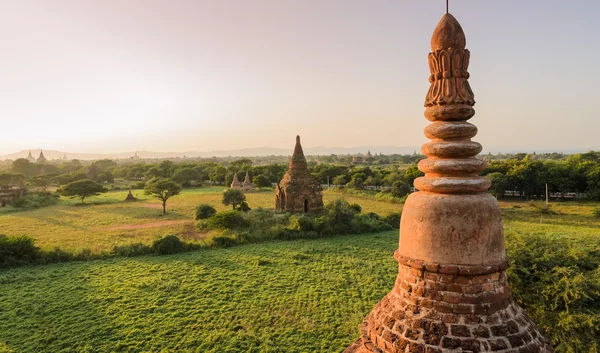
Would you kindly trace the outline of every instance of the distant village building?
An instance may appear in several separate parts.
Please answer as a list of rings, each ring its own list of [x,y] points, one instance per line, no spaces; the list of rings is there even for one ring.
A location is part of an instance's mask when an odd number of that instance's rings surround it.
[[[242,186],[244,192],[250,191],[253,189],[251,180],[248,172],[246,172],[245,179]]]
[[[373,157],[369,149],[368,153],[363,155],[361,154],[360,154],[352,156],[352,164],[362,164],[366,162],[367,161],[371,161]]]
[[[239,181],[237,176],[237,172],[235,172],[233,178],[233,180],[230,186],[230,188],[235,189],[242,189],[242,185]]]
[[[309,172],[306,159],[303,153],[299,135],[296,138],[296,144],[290,161],[288,170],[281,181],[276,185],[275,206],[276,210],[281,210],[293,213],[305,213],[322,210],[323,208],[322,193],[322,189],[319,183]]]
[[[9,182],[8,186],[0,187],[0,207],[5,207],[7,203],[12,202],[22,197],[27,194],[27,189],[23,185],[23,181],[21,177],[11,176],[10,182]]]
[[[40,154],[38,158],[37,159],[37,163],[46,163],[47,161],[46,157],[44,155],[42,150],[40,150]]]
[[[364,156],[362,155],[356,155],[352,157],[352,164],[360,164],[364,163]]]

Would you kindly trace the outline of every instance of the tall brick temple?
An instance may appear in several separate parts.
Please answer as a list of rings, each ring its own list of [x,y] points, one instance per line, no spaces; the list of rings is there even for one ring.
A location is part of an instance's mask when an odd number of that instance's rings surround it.
[[[410,195],[406,202],[401,219],[399,249],[394,253],[400,268],[393,290],[383,298],[362,322],[360,339],[346,349],[345,353],[394,353],[407,352],[430,353],[463,352],[553,352],[534,323],[512,298],[505,271],[507,264],[501,215],[497,201],[485,191],[490,187],[490,182],[477,174],[486,167],[486,162],[475,157],[483,149],[479,143],[471,141],[478,129],[467,121],[474,116],[474,96],[468,81],[469,51],[465,49],[466,39],[460,24],[451,14],[445,14],[435,29],[431,42],[432,51],[428,57],[431,84],[425,100],[425,117],[433,123],[425,128],[425,135],[432,141],[423,145],[422,151],[428,158],[419,162],[419,168],[426,175],[415,180],[415,187],[420,191]]]
[[[276,185],[275,206],[275,210],[281,210],[293,213],[307,213],[322,210],[324,206],[322,199],[322,188],[318,181],[310,174],[300,141],[300,136],[296,136],[296,144],[292,156],[290,160],[288,170],[281,181]]]

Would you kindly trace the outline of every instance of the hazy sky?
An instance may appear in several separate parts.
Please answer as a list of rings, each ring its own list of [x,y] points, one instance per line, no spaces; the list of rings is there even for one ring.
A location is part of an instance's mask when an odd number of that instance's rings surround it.
[[[444,12],[445,0],[114,0],[0,0],[0,118],[2,122],[0,154],[31,148],[57,149],[75,152],[110,152],[135,150],[174,151],[229,149],[266,146],[293,148],[295,134],[301,134],[305,146],[419,146],[426,140],[421,130],[428,124],[423,115],[423,101],[428,88],[427,56],[431,34]],[[467,35],[467,48],[471,50],[470,80],[477,101],[474,121],[480,132],[476,138],[486,149],[563,150],[600,148],[599,83],[600,75],[600,0],[451,0],[450,10],[461,23]]]

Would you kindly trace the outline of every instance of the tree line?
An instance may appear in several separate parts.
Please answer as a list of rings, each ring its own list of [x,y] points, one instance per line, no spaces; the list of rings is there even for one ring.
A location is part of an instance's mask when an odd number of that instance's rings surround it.
[[[243,179],[246,173],[250,175],[254,184],[259,187],[269,187],[280,181],[287,169],[287,163],[256,164],[251,158],[242,158],[213,161],[182,161],[164,160],[153,163],[144,162],[126,163],[106,159],[92,162],[85,162],[74,160],[57,164],[50,163],[41,165],[24,159],[12,161],[11,170],[0,174],[0,186],[5,186],[15,179],[20,179],[30,185],[39,187],[44,190],[51,185],[61,186],[80,180],[89,179],[101,184],[112,184],[117,179],[138,181],[138,188],[144,188],[144,182],[156,178],[169,179],[183,187],[199,186],[208,183],[215,185],[229,185],[233,179],[234,173],[238,172],[238,178]],[[489,166],[480,174],[492,180],[490,192],[499,198],[509,194],[518,195],[528,199],[541,197],[545,195],[547,183],[549,193],[562,197],[583,196],[600,201],[600,152],[591,151],[586,153],[565,156],[561,154],[516,154],[502,160],[489,160]],[[355,164],[349,163],[343,164],[312,160],[308,162],[311,173],[321,184],[360,190],[374,187],[395,193],[394,197],[402,197],[413,184],[414,179],[422,175],[417,166],[417,162],[425,157],[418,155],[405,155],[412,161],[409,165],[399,163],[381,165]],[[387,157],[383,155],[376,155],[370,158],[381,160]]]

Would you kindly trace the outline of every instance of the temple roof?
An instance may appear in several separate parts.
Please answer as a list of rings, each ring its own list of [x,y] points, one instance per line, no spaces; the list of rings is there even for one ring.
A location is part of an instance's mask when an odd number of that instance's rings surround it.
[[[431,40],[431,50],[433,51],[451,48],[456,49],[464,49],[466,46],[466,38],[463,29],[455,17],[448,13],[442,17],[434,31]]]
[[[42,150],[40,150],[40,154],[37,160],[39,161],[37,162],[42,161],[47,161],[47,160],[44,155]]]
[[[237,170],[234,174],[232,182],[231,186],[232,185],[240,185],[241,183],[240,184],[237,174]]]
[[[289,167],[289,169],[307,169],[307,162],[305,157],[303,151],[300,140],[300,136],[298,134],[296,138],[296,143],[294,149],[293,154],[290,160]]]

